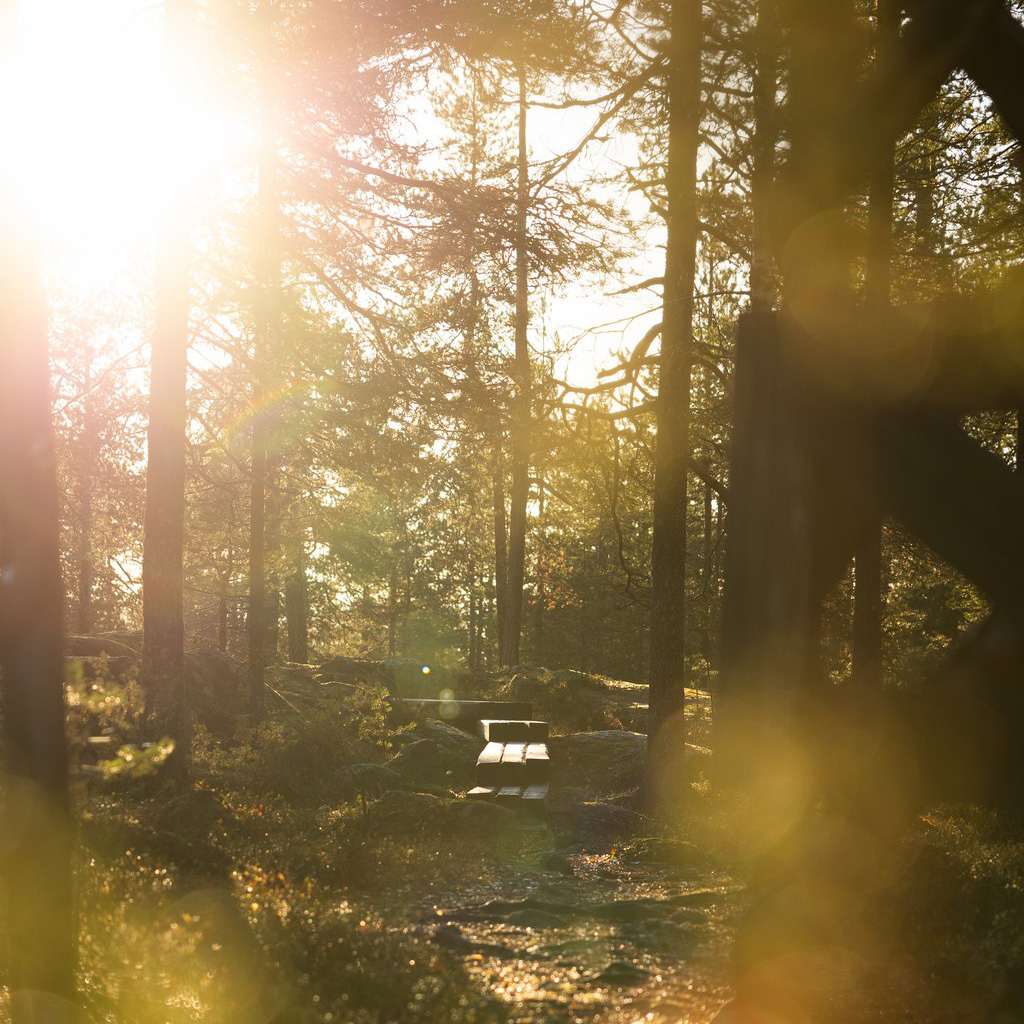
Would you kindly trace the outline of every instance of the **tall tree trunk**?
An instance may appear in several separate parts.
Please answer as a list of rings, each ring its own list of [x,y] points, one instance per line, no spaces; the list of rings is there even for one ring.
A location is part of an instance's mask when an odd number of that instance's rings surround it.
[[[93,560],[93,531],[94,527],[93,486],[99,443],[94,402],[89,390],[91,377],[87,368],[85,379],[86,395],[83,405],[83,427],[79,445],[78,480],[79,508],[78,512],[77,581],[77,631],[82,634],[91,633],[93,626],[93,590],[95,575]]]
[[[851,677],[856,685],[875,688],[882,684],[882,646],[884,606],[882,568],[882,519],[880,511],[871,526],[870,532],[858,546],[854,558],[855,571]],[[893,142],[881,152],[870,176],[868,206],[868,247],[865,272],[865,303],[881,317],[889,307],[891,288],[891,264],[895,147]],[[900,5],[892,0],[877,0],[876,53],[880,59],[899,44]]]
[[[11,995],[12,1020],[17,1023],[48,1019],[47,997],[73,998],[74,939],[70,857],[72,840],[64,728],[62,634],[63,589],[60,576],[57,496],[48,380],[45,302],[41,280],[31,266],[31,254],[20,250],[8,215],[0,244],[0,473],[0,556],[4,568],[0,585],[0,670],[3,676],[3,745],[6,779],[5,845],[0,864],[6,907],[5,922],[9,941],[7,981]]]
[[[467,663],[471,672],[475,672],[479,667],[478,625],[479,613],[477,598],[476,571],[474,561],[470,557],[467,573],[468,613],[467,634]]]
[[[60,574],[58,500],[49,385],[46,302],[43,282],[23,215],[27,206],[13,190],[0,190],[0,481],[0,672],[3,682],[2,745],[4,760],[4,814],[0,874],[7,944],[5,982],[10,996],[10,1019],[15,1024],[74,1018],[75,935],[71,861],[73,828],[71,819],[64,726],[63,587]],[[0,6],[0,63],[9,68],[16,31],[16,3],[6,0]]]
[[[248,643],[249,707],[254,723],[261,719],[265,693],[266,644],[268,621],[266,512],[270,465],[269,450],[270,424],[266,409],[267,377],[273,350],[275,291],[277,283],[277,222],[279,211],[277,184],[273,105],[270,99],[269,69],[264,69],[263,122],[257,197],[257,230],[254,293],[254,367],[250,507],[249,596],[247,623]],[[264,3],[259,15],[270,22],[270,8]]]
[[[703,521],[702,587],[704,600],[704,619],[702,635],[702,654],[709,670],[712,660],[713,609],[715,598],[713,582],[714,572],[713,560],[714,550],[712,492],[710,487],[704,486]]]
[[[523,614],[523,591],[525,566],[531,423],[531,377],[528,339],[529,297],[528,288],[527,213],[529,194],[526,123],[527,111],[527,89],[525,69],[521,64],[518,69],[518,137],[515,241],[516,261],[515,358],[514,367],[516,390],[510,425],[511,473],[509,535],[505,641],[500,664],[513,665],[519,663]]]
[[[486,603],[484,619],[487,623],[500,623],[500,617],[496,611],[496,586],[493,572],[486,582],[486,588],[485,593]],[[489,670],[493,667],[495,646],[492,638],[482,628],[481,635],[487,639],[487,643],[484,649],[484,667]]]
[[[775,0],[759,0],[754,50],[753,91],[754,141],[753,167],[751,178],[752,246],[750,269],[750,306],[757,314],[771,311],[776,295],[774,268],[769,226],[769,197],[774,177],[778,131],[776,116],[779,73],[778,26]]]
[[[281,604],[281,533],[282,501],[281,472],[279,468],[279,451],[275,442],[278,432],[279,417],[275,415],[269,419],[267,490],[265,497],[265,535],[266,583],[265,659],[267,663],[276,663],[279,655]]]
[[[701,99],[702,10],[700,0],[672,0],[668,75],[669,139],[666,178],[668,205],[660,369],[657,409],[653,522],[650,683],[648,745],[648,798],[656,808],[683,791],[682,762],[685,746],[685,613],[687,468],[690,452],[689,424],[694,276],[697,238],[696,181]]]
[[[397,548],[393,551],[389,576],[388,597],[388,629],[387,633],[388,657],[393,658],[397,655],[398,647],[398,621],[399,617],[398,598],[399,575],[398,552]]]
[[[538,542],[535,554],[534,623],[534,663],[541,665],[545,664],[544,655],[544,622],[545,584],[542,543]],[[544,479],[542,473],[538,470],[538,528],[543,520],[545,507]],[[539,529],[538,536],[542,535]]]
[[[218,611],[217,616],[218,630],[218,650],[223,653],[227,653],[228,645],[228,596],[224,588],[225,584],[222,580],[222,588],[221,592],[218,596]]]
[[[190,736],[184,694],[183,574],[186,458],[186,403],[191,233],[185,195],[179,194],[171,205],[158,255],[148,434],[147,484],[142,573],[143,615],[143,647],[141,677],[147,707],[160,733],[172,737],[176,747],[167,767],[179,774],[188,773]],[[165,5],[165,36],[169,67],[174,67],[186,51],[195,16],[194,0],[169,0]]]
[[[504,665],[503,657],[506,647],[506,634],[507,622],[506,607],[508,591],[508,544],[504,482],[504,472],[500,451],[500,437],[496,442],[492,464],[492,496],[495,562],[494,585],[494,612],[496,624],[498,664]]]
[[[265,564],[266,427],[260,408],[262,390],[258,385],[254,390],[254,404],[258,407],[252,423],[252,438],[250,504],[249,595],[247,620],[249,688],[249,710],[254,722],[259,720],[262,714],[265,685],[266,593]]]
[[[308,623],[309,604],[305,529],[291,517],[289,521],[289,568],[285,591],[285,613],[288,644],[288,658],[291,663],[309,664]]]

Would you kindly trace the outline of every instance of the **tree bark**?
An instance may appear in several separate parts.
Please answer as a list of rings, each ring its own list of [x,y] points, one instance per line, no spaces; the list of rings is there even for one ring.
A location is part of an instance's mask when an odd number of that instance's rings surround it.
[[[267,663],[276,663],[279,656],[281,604],[281,537],[282,493],[280,463],[280,453],[276,441],[279,431],[279,417],[275,414],[269,417],[268,428],[268,450],[267,491],[265,497],[265,551],[267,590],[266,594],[265,649],[265,659]]]
[[[93,590],[95,578],[93,559],[93,531],[94,527],[93,486],[98,450],[98,436],[94,398],[89,392],[91,376],[87,367],[84,382],[86,395],[83,401],[83,428],[79,442],[78,481],[79,506],[78,515],[77,580],[77,631],[81,634],[91,633],[93,626]]]
[[[711,487],[705,486],[704,491],[703,514],[702,586],[704,601],[704,620],[702,634],[702,651],[706,666],[710,667],[712,660],[713,611],[715,596],[713,583],[714,571],[713,561],[714,551],[712,493]]]
[[[273,109],[268,69],[264,69],[263,136],[260,155],[257,200],[256,262],[254,277],[254,363],[250,511],[249,600],[247,622],[248,644],[249,708],[254,723],[261,719],[265,693],[266,644],[268,621],[266,513],[270,463],[269,456],[269,419],[266,408],[267,380],[274,342],[274,303],[278,272],[276,226],[279,213]],[[269,8],[265,4],[259,13],[269,21]]]
[[[858,686],[878,688],[883,682],[882,648],[884,607],[883,586],[882,519],[880,511],[855,554],[854,610],[853,614],[851,680]],[[891,282],[892,217],[894,182],[895,142],[881,150],[870,175],[868,207],[868,247],[865,272],[865,304],[882,318],[890,304]],[[899,45],[900,7],[891,0],[877,0],[876,55],[878,59],[888,59],[890,51]]]
[[[545,583],[542,544],[538,543],[535,555],[534,614],[534,663],[541,665],[545,664],[544,649],[544,627]],[[538,472],[538,536],[542,535],[539,524],[543,521],[545,506],[544,480],[542,472]]]
[[[74,1019],[76,946],[71,863],[73,826],[71,817],[64,727],[63,588],[60,572],[58,504],[47,347],[47,308],[42,277],[24,217],[25,205],[13,190],[0,191],[0,481],[0,672],[3,682],[2,744],[5,770],[3,836],[0,870],[7,944],[5,983],[10,994],[10,1018],[14,1024]],[[16,29],[16,4],[6,0],[0,7],[0,61],[9,60]]]
[[[669,111],[669,134],[666,182],[668,193],[666,254],[659,384],[657,407],[653,526],[647,797],[652,807],[661,808],[686,786],[681,776],[685,742],[685,615],[687,468],[690,454],[689,407],[692,354],[693,298],[697,236],[696,185],[701,99],[702,9],[699,0],[672,0],[667,86]]]
[[[141,677],[148,711],[160,733],[171,737],[176,747],[166,767],[177,775],[187,774],[190,756],[190,732],[184,693],[184,664],[183,583],[187,411],[186,406],[191,232],[185,194],[179,194],[170,206],[157,263],[155,324],[153,336],[142,578],[143,608],[143,647]],[[166,4],[165,44],[170,68],[187,52],[187,41],[196,15],[193,0],[175,0]]]
[[[399,615],[398,602],[399,571],[397,546],[392,552],[388,591],[388,630],[387,634],[388,650],[388,657],[393,659],[396,655],[398,648],[398,621]]]
[[[508,591],[508,545],[504,483],[504,474],[500,451],[500,438],[496,443],[492,465],[492,496],[495,560],[494,587],[494,611],[496,624],[498,664],[504,665],[502,658],[506,648],[505,633],[507,625],[506,606]]]
[[[467,635],[467,661],[470,671],[474,672],[479,669],[479,643],[478,630],[479,608],[478,603],[476,573],[474,561],[470,558],[467,573],[468,612]]]
[[[305,529],[292,520],[289,529],[289,572],[285,590],[285,612],[288,647],[288,658],[291,663],[309,664],[308,631],[309,604]]]
[[[505,645],[500,660],[503,666],[519,663],[523,616],[523,591],[525,568],[531,422],[531,373],[527,330],[529,314],[527,230],[527,211],[529,200],[526,121],[527,115],[527,89],[525,69],[521,64],[518,69],[518,142],[515,240],[516,264],[515,352],[514,371],[516,389],[510,425],[511,459],[511,477],[507,591],[506,608],[507,622],[504,632]]]
[[[775,0],[759,0],[755,33],[753,84],[754,148],[751,182],[752,245],[750,269],[750,308],[759,314],[773,309],[776,296],[774,265],[770,237],[769,198],[775,171],[778,130],[776,113],[779,72],[778,27]]]

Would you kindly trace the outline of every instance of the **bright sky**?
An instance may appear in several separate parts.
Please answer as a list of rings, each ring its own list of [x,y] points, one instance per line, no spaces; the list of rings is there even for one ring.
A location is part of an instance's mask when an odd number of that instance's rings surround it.
[[[20,53],[0,94],[0,136],[7,140],[0,162],[41,244],[49,277],[76,291],[120,292],[148,268],[168,208],[178,201],[182,184],[188,181],[209,191],[217,188],[218,171],[237,161],[252,140],[239,116],[197,94],[196,75],[165,64],[163,54],[163,4],[157,0],[20,0]],[[623,320],[600,332],[586,335],[565,372],[581,383],[591,383],[598,366],[607,364],[609,350],[640,338],[651,318],[631,325],[625,319],[652,304],[644,294],[604,299],[602,283],[583,280],[550,302],[546,332],[570,341],[599,324]],[[564,146],[587,129],[593,112],[546,112],[535,108],[531,114],[532,146],[536,159]],[[616,161],[627,157],[621,141],[611,139],[589,161]],[[656,232],[637,262],[642,267],[660,262]],[[535,319],[534,344],[540,344]]]

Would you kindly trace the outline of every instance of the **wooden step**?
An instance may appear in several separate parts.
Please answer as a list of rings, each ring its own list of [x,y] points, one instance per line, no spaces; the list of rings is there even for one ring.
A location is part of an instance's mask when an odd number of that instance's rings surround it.
[[[521,809],[527,813],[538,815],[544,815],[547,810],[548,782],[529,785],[524,787],[521,800]]]
[[[522,802],[523,792],[523,788],[518,786],[504,786],[499,789],[495,797],[495,801],[497,804],[513,808],[518,808]]]
[[[514,742],[545,742],[548,738],[549,727],[547,722],[518,719],[483,719],[478,723],[477,731],[485,741]]]
[[[547,782],[550,776],[550,762],[546,743],[506,743],[492,742],[487,744],[478,757],[475,773],[475,780],[478,786],[520,786]]]
[[[478,757],[475,772],[475,780],[478,786],[487,786],[499,784],[502,779],[501,764],[504,745],[500,743],[494,742],[487,744]]]
[[[550,777],[550,762],[547,743],[529,743],[526,747],[524,755],[524,764],[527,783],[547,783]]]
[[[547,808],[548,784],[544,782],[525,786],[478,786],[470,790],[466,795],[466,799],[484,802],[492,802],[529,815],[542,816],[546,814]]]

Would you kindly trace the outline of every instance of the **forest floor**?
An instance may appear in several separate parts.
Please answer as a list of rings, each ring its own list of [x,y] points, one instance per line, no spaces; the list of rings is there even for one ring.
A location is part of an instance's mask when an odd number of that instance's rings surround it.
[[[282,703],[257,735],[217,733],[225,663],[212,659],[206,667],[211,724],[197,733],[191,786],[181,791],[157,777],[103,776],[88,764],[100,726],[118,743],[131,736],[130,689],[84,679],[75,709],[82,763],[79,874],[82,986],[93,1020],[137,1024],[393,1024],[707,1024],[730,996],[732,944],[747,911],[751,859],[741,840],[743,808],[722,808],[697,781],[688,820],[658,825],[636,811],[636,791],[643,765],[642,694],[634,687],[572,673],[532,672],[499,682],[491,696],[535,701],[535,713],[553,723],[551,811],[546,821],[521,818],[502,807],[465,801],[480,740],[440,722],[392,723],[377,690],[351,686],[325,699],[308,675],[284,669],[271,680]],[[840,921],[837,941],[790,967],[790,982],[815,1009],[809,1024],[866,1024],[871,1021],[943,1024],[997,1019],[982,1013],[995,988],[1006,989],[999,1021],[1024,1023],[1024,914],[1024,823],[971,808],[949,808],[919,818],[863,898]],[[703,740],[703,698],[693,694],[693,739]],[[699,774],[706,749],[694,746],[689,764]]]
[[[472,982],[506,1003],[510,1024],[562,1024],[688,1021],[697,1024],[709,1021],[729,996],[729,952],[732,930],[741,903],[742,887],[719,874],[683,878],[672,868],[624,863],[614,852],[566,854],[556,872],[519,871],[492,882],[419,896],[403,908],[410,919],[428,926],[434,941],[459,955]]]

